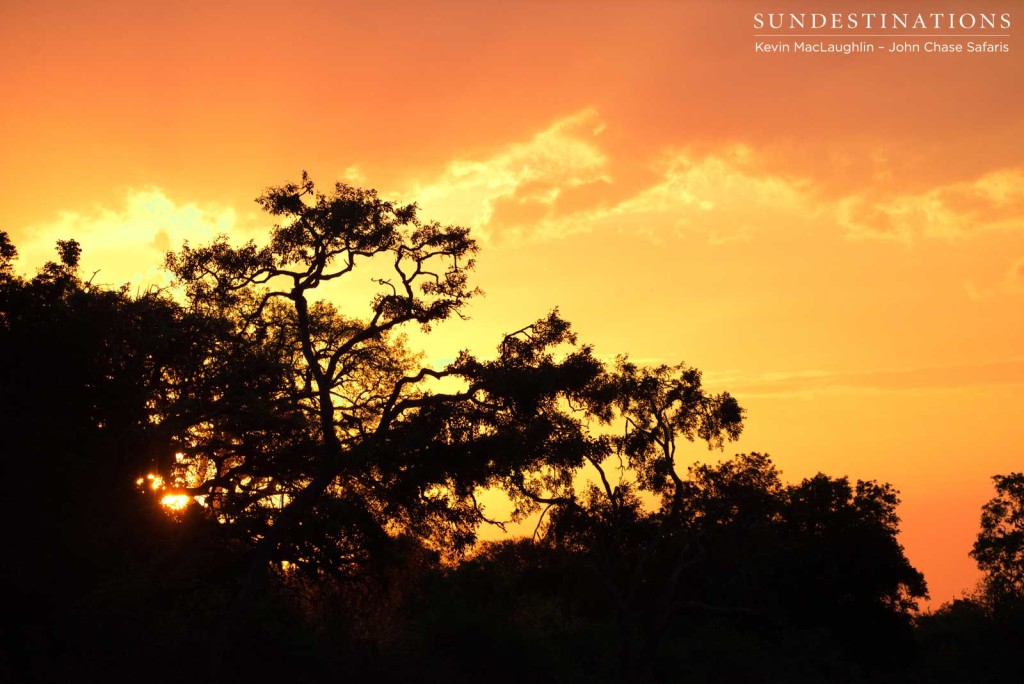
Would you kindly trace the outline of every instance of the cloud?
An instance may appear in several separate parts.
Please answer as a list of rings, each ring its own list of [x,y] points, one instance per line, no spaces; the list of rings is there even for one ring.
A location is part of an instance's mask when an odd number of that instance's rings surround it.
[[[590,107],[560,119],[529,138],[504,145],[487,155],[452,160],[434,177],[411,182],[399,195],[419,203],[425,216],[472,227],[481,241],[506,243],[543,242],[581,234],[626,235],[654,241],[689,240],[724,247],[756,241],[771,231],[806,230],[854,239],[883,238],[906,243],[922,238],[957,239],[988,231],[1024,228],[1024,170],[1010,168],[923,191],[894,194],[885,149],[869,149],[864,153],[878,173],[865,178],[863,189],[840,197],[822,191],[824,181],[787,174],[778,153],[735,143],[698,151],[687,147],[662,150],[654,160],[635,160],[606,140],[604,120]],[[29,271],[52,257],[55,239],[77,238],[84,247],[83,271],[102,263],[99,283],[159,283],[162,254],[187,238],[201,243],[220,233],[246,231],[233,208],[175,202],[158,189],[129,191],[121,207],[61,213],[56,220],[19,231],[31,239],[19,242],[23,270]],[[341,173],[345,181],[362,183],[362,169],[352,165]],[[1019,276],[1009,276],[997,289],[1011,292],[1021,287]],[[983,298],[988,291],[970,284],[968,296]]]
[[[500,208],[503,213],[528,205],[551,206],[563,191],[587,185],[610,182],[607,173],[607,158],[595,141],[605,127],[594,110],[587,109],[556,122],[527,141],[508,145],[486,160],[459,159],[448,163],[440,176],[430,181],[414,183],[407,194],[423,207],[430,216],[454,223],[471,226],[481,232],[484,239],[493,237],[491,229],[496,209]]]
[[[992,362],[902,369],[879,369],[841,373],[814,370],[784,373],[767,373],[755,378],[733,378],[730,391],[739,396],[796,397],[811,397],[824,393],[847,392],[878,392],[911,391],[926,389],[959,388],[1013,384],[1024,384],[1024,359],[1012,359]]]
[[[987,173],[972,181],[947,184],[922,193],[875,198],[868,196],[850,196],[838,202],[836,215],[839,222],[852,238],[884,238],[907,242],[920,238],[957,239],[989,231],[1006,230],[1024,230],[1024,169],[1005,169]]]
[[[177,204],[157,188],[128,191],[121,208],[98,207],[89,213],[61,212],[53,222],[29,227],[20,233],[29,237],[17,243],[20,257],[18,264],[23,272],[30,273],[55,257],[54,246],[57,239],[75,239],[82,245],[82,272],[87,278],[98,269],[94,282],[117,286],[126,282],[141,286],[168,282],[169,276],[160,269],[166,251],[179,247],[186,238],[195,243],[205,242],[222,233],[231,234],[241,230],[238,214],[230,207],[201,207],[195,204]]]
[[[640,233],[656,239],[666,233],[680,237],[697,237],[714,246],[749,241],[759,232],[769,227],[777,228],[783,220],[797,215],[802,219],[811,219],[819,212],[807,191],[808,182],[761,173],[756,167],[753,152],[745,146],[736,145],[711,155],[696,156],[684,151],[667,155],[659,170],[657,182],[628,199],[595,213],[592,220],[636,234]],[[567,216],[552,220],[546,232],[555,234],[573,232],[579,217]]]
[[[781,214],[811,217],[819,213],[808,192],[810,182],[767,174],[758,169],[753,151],[739,144],[701,156],[688,150],[666,151],[649,168],[652,181],[622,198],[615,171],[618,161],[602,149],[600,135],[605,126],[594,109],[587,109],[560,120],[528,141],[510,144],[486,159],[451,161],[436,180],[414,183],[407,195],[416,199],[428,215],[473,227],[486,241],[532,241],[558,239],[574,234],[608,230],[626,231],[658,240],[667,235],[694,237],[715,245],[747,241]]]
[[[765,229],[809,221],[853,239],[877,238],[909,243],[917,239],[958,239],[990,231],[1024,229],[1024,170],[1017,167],[991,171],[973,179],[910,192],[899,192],[893,178],[893,162],[885,148],[871,146],[860,154],[871,172],[861,177],[858,190],[837,197],[829,190],[826,169],[820,178],[787,175],[778,150],[758,150],[736,143],[698,152],[691,149],[662,150],[659,158],[646,164],[648,181],[637,186],[636,160],[614,157],[603,144],[604,122],[595,110],[587,109],[559,120],[530,139],[507,145],[485,158],[451,160],[437,178],[414,183],[407,194],[421,204],[429,215],[474,228],[484,241],[538,241],[606,230],[640,234],[656,241],[669,237],[701,240],[715,246],[751,241]]]

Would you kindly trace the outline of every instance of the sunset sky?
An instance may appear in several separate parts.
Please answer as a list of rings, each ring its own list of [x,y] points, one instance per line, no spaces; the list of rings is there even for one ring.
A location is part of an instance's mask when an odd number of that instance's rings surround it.
[[[716,460],[741,451],[769,452],[790,481],[823,472],[892,482],[902,493],[903,542],[910,560],[927,575],[934,605],[953,598],[978,579],[969,552],[994,475],[1024,468],[1024,47],[1012,27],[1008,54],[858,55],[754,54],[753,12],[817,11],[821,2],[481,2],[58,2],[9,0],[0,7],[0,227],[12,235],[27,274],[51,256],[54,239],[74,237],[84,246],[83,269],[101,283],[158,283],[163,252],[225,232],[239,240],[260,237],[269,225],[252,200],[267,186],[297,179],[304,168],[325,189],[338,180],[377,189],[386,197],[419,202],[424,217],[471,226],[482,244],[475,281],[487,293],[468,310],[472,320],[444,325],[425,342],[428,357],[441,364],[463,347],[491,350],[500,337],[557,307],[599,355],[697,366],[711,389],[731,391],[748,411],[744,436],[721,453],[694,448],[686,457]],[[1011,11],[1015,3],[859,2],[831,3],[836,11]]]

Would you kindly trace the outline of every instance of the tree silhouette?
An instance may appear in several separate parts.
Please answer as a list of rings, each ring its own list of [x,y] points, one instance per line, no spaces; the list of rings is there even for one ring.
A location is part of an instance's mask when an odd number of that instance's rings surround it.
[[[997,494],[982,507],[981,530],[971,552],[979,567],[985,574],[984,583],[985,591],[989,600],[996,603],[1011,600],[1024,601],[1024,473],[1011,473],[1007,475],[997,475],[993,478]]]
[[[984,574],[973,592],[918,618],[918,637],[923,645],[921,672],[916,682],[1019,681],[1024,677],[1024,663],[1019,656],[1024,639],[1024,473],[1012,472],[994,476],[996,495],[982,506],[980,530],[970,554]]]
[[[24,597],[4,626],[7,669],[16,681],[60,681],[87,667],[101,674],[130,672],[174,652],[193,655],[161,673],[169,680],[201,670],[198,652],[208,652],[210,681],[286,676],[316,682],[352,677],[401,682],[444,670],[452,681],[555,679],[566,681],[852,681],[889,674],[909,650],[911,614],[927,587],[898,544],[897,493],[890,485],[819,475],[788,485],[767,455],[754,452],[713,464],[688,463],[682,445],[693,442],[715,450],[742,434],[744,411],[732,395],[707,391],[698,370],[682,364],[644,367],[621,355],[613,364],[600,361],[556,310],[502,337],[490,358],[463,351],[441,368],[425,364],[405,334],[460,316],[477,293],[468,280],[477,246],[465,228],[422,221],[416,209],[340,183],[325,194],[304,174],[301,181],[270,188],[257,200],[277,221],[265,242],[234,245],[225,237],[166,256],[177,293],[103,288],[79,277],[80,246],[74,240],[58,241],[58,258],[27,279],[14,274],[15,245],[0,231],[0,406],[2,445],[4,533],[12,559],[1,578]],[[998,497],[987,505],[974,555],[1002,596],[1020,591],[1020,516],[1024,475],[997,478]],[[537,516],[533,537],[474,546],[479,525],[491,523],[478,501],[485,490],[501,490],[512,500],[514,520]]]
[[[191,312],[229,322],[229,338],[249,351],[269,349],[288,368],[274,386],[259,390],[265,409],[254,422],[239,422],[238,410],[191,427],[179,444],[181,457],[170,476],[251,549],[248,576],[224,622],[224,638],[270,570],[283,564],[316,573],[357,574],[392,555],[395,540],[408,535],[436,550],[455,555],[474,540],[476,527],[485,520],[476,496],[483,487],[502,487],[528,508],[544,498],[535,489],[561,484],[584,459],[588,443],[580,422],[563,404],[581,396],[601,369],[587,348],[571,349],[574,339],[567,323],[554,313],[503,338],[496,359],[483,361],[464,351],[444,369],[421,367],[398,333],[408,325],[425,329],[458,314],[476,293],[466,280],[476,246],[464,228],[421,222],[413,205],[401,206],[380,199],[375,193],[339,184],[325,195],[304,175],[301,182],[269,189],[258,202],[279,220],[266,245],[231,246],[224,238],[168,256],[167,265],[183,284]],[[364,318],[343,314],[323,297],[349,283],[375,288]],[[240,393],[237,385],[223,395]]]
[[[697,534],[683,512],[689,485],[679,473],[677,442],[702,440],[711,448],[720,447],[726,439],[734,439],[741,433],[743,411],[729,394],[711,395],[702,388],[700,371],[683,365],[642,368],[621,356],[613,369],[600,369],[576,407],[588,417],[583,429],[584,459],[566,463],[571,468],[559,471],[560,492],[533,498],[552,510],[544,530],[545,542],[578,555],[597,580],[596,593],[604,599],[615,622],[622,681],[648,680],[672,615],[678,610],[678,593],[686,572],[701,554]],[[654,512],[644,507],[644,498],[659,497],[663,504]],[[599,426],[622,425],[622,434],[594,432]],[[599,484],[590,483],[577,492],[584,471],[589,471]]]
[[[502,478],[516,483],[552,437],[530,423],[562,391],[574,364],[586,372],[588,352],[560,363],[543,350],[561,343],[572,333],[555,315],[505,337],[496,362],[481,362],[465,352],[446,368],[417,367],[415,356],[395,334],[408,324],[425,329],[460,312],[476,292],[466,281],[476,247],[465,228],[420,222],[414,205],[397,206],[372,193],[339,184],[326,196],[304,175],[301,183],[272,188],[258,200],[268,212],[281,218],[266,246],[231,247],[225,239],[168,256],[167,264],[184,285],[193,312],[213,312],[231,322],[233,336],[274,350],[290,371],[273,392],[264,392],[276,420],[289,423],[276,440],[228,438],[217,429],[193,430],[182,450],[178,479],[187,481],[187,493],[204,499],[218,518],[247,531],[260,559],[330,570],[363,563],[398,533],[415,535],[439,548],[458,550],[471,542],[481,517],[474,490]],[[372,271],[375,290],[364,319],[345,315],[321,297],[323,289],[355,278],[357,268]],[[441,391],[440,380],[452,380],[455,390]]]
[[[176,525],[158,505],[165,492],[146,478],[174,460],[173,434],[182,426],[202,419],[187,406],[177,382],[201,378],[219,331],[213,321],[188,314],[163,293],[154,290],[133,297],[126,288],[111,290],[82,281],[77,271],[81,248],[72,240],[58,242],[59,260],[45,264],[32,279],[17,277],[11,264],[17,253],[6,234],[0,233],[0,415],[3,421],[0,465],[6,486],[0,500],[6,549],[13,562],[3,563],[3,582],[19,594],[7,614],[5,644],[13,644],[9,660],[14,679],[26,681],[64,679],[83,659],[97,661],[102,657],[90,650],[107,638],[116,640],[142,661],[151,650],[140,642],[145,607],[178,581],[192,573],[186,566],[164,573],[177,548],[187,544],[190,557],[197,560],[206,552],[196,535],[203,521],[183,519]],[[126,670],[140,661],[124,656],[118,659]],[[209,534],[203,533],[208,549],[220,546]]]

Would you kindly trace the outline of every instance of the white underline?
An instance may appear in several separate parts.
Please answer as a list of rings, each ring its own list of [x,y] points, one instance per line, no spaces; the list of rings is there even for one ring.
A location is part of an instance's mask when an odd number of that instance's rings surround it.
[[[921,38],[930,37],[953,38],[992,37],[1011,37],[1010,34],[752,34],[756,37],[808,37],[831,38],[874,37],[909,38]]]

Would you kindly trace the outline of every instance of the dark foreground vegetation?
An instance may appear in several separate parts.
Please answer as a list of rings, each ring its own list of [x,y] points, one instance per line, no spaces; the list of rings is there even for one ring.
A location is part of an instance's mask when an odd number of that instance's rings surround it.
[[[278,221],[267,244],[186,246],[166,259],[177,289],[141,293],[95,285],[79,273],[79,244],[58,242],[58,257],[29,280],[14,273],[15,246],[0,232],[0,394],[4,604],[0,652],[0,680],[16,682],[114,681],[777,682],[921,682],[1020,681],[1024,634],[1024,474],[998,477],[973,554],[986,576],[975,595],[921,617],[915,611],[927,587],[898,544],[897,494],[890,485],[824,475],[787,484],[767,456],[756,452],[685,469],[676,446],[692,441],[718,449],[741,433],[744,412],[732,396],[706,392],[695,368],[600,362],[555,312],[504,337],[486,359],[464,352],[444,368],[425,367],[400,332],[458,316],[477,293],[467,280],[476,246],[466,229],[419,221],[416,210],[343,185],[321,195],[304,176],[301,182],[270,189],[258,201]],[[515,519],[537,521],[532,538],[477,544],[479,527],[494,524],[480,504],[486,491],[512,499]],[[327,301],[359,277],[376,292],[358,316]]]

